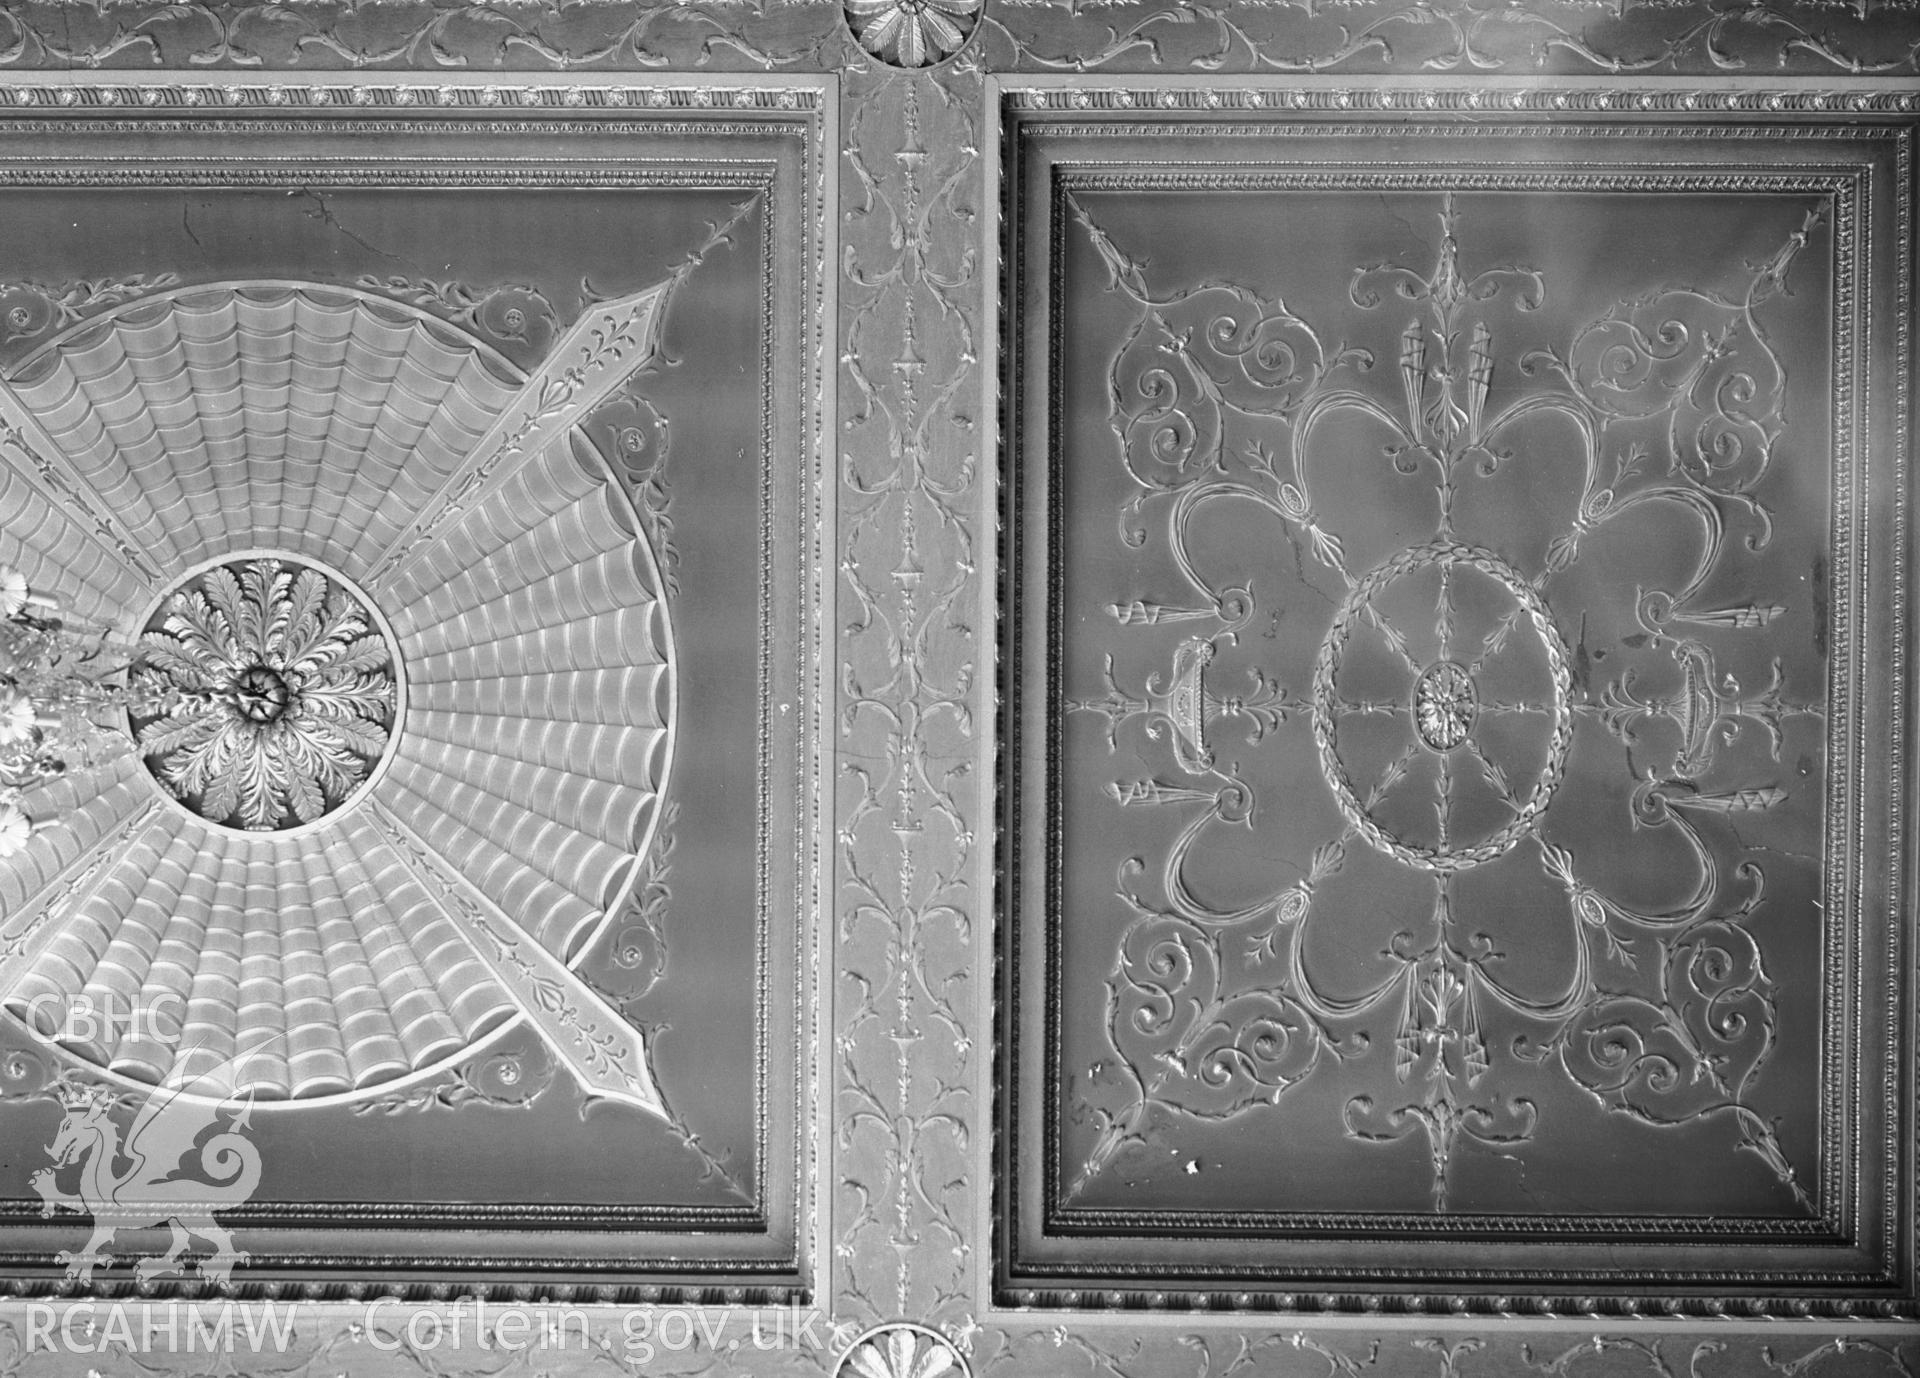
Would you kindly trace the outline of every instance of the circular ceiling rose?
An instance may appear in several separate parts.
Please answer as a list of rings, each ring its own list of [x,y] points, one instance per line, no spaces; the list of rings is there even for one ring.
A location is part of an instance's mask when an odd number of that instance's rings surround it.
[[[141,638],[172,703],[131,721],[139,745],[47,783],[24,802],[30,816],[57,819],[0,866],[0,1007],[44,1030],[107,1079],[148,1085],[227,1067],[232,1092],[315,1104],[349,1101],[435,1074],[524,1019],[554,1043],[556,1022],[609,1031],[570,1063],[588,1091],[659,1110],[637,1035],[571,972],[628,887],[650,842],[674,739],[673,636],[657,567],[630,501],[577,423],[651,357],[667,286],[592,307],[529,375],[470,333],[408,305],[354,290],[285,281],[188,288],[114,308],[55,339],[0,380],[0,420],[20,441],[0,448],[0,559],[79,614]],[[103,1012],[86,1037],[60,1026],[74,1007]]]
[[[134,737],[152,775],[168,796],[210,823],[248,831],[283,830],[314,823],[362,795],[389,754],[400,706],[401,664],[384,618],[342,576],[288,555],[265,553],[200,570],[175,587],[147,620],[141,640],[145,679],[157,710],[133,716]]]

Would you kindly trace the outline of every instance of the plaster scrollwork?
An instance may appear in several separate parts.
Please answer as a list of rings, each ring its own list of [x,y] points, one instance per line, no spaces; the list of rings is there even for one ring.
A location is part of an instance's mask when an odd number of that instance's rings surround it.
[[[670,800],[663,808],[653,844],[632,893],[616,922],[609,926],[596,948],[603,971],[594,984],[605,996],[624,1006],[643,1000],[667,974],[671,948],[668,928],[678,803]]]
[[[611,431],[610,459],[634,495],[636,512],[658,557],[662,582],[670,596],[679,593],[679,550],[676,542],[671,476],[672,422],[647,395],[657,362],[640,371],[595,412],[594,420]]]
[[[1390,0],[1335,6],[1299,0],[1259,5],[1205,0],[1183,5],[1116,7],[1009,6],[986,18],[984,50],[996,66],[1026,71],[1187,70],[1206,73],[1545,72],[1737,72],[1765,68],[1862,75],[1913,72],[1920,61],[1920,41],[1862,9],[1840,14],[1821,7],[1756,1],[1711,10],[1617,11],[1596,7],[1507,4],[1475,6],[1452,0]]]
[[[370,13],[359,7],[291,7],[267,2],[234,6],[192,0],[148,5],[83,4],[56,22],[21,7],[0,14],[0,65],[93,68],[118,63],[189,63],[196,67],[229,64],[240,67],[455,68],[530,65],[558,68],[658,69],[670,66],[771,69],[821,61],[831,46],[845,40],[832,22],[754,24],[734,5],[705,3],[635,7],[487,2],[446,6],[417,2]]]
[[[1391,1080],[1347,1096],[1342,1131],[1357,1144],[1426,1141],[1435,1210],[1447,1210],[1454,1163],[1474,1146],[1515,1153],[1534,1137],[1541,1109],[1513,1085],[1528,1066],[1553,1071],[1607,1110],[1655,1127],[1723,1121],[1803,1211],[1813,1209],[1805,1185],[1753,1094],[1776,1038],[1775,984],[1749,921],[1766,890],[1760,861],[1727,859],[1710,821],[1779,807],[1783,725],[1823,718],[1822,704],[1791,699],[1776,661],[1765,685],[1741,687],[1715,663],[1733,636],[1763,632],[1778,608],[1717,605],[1705,590],[1734,552],[1762,552],[1773,530],[1760,487],[1782,433],[1786,375],[1763,318],[1822,221],[1818,210],[1733,292],[1666,286],[1605,311],[1557,351],[1503,355],[1500,323],[1541,309],[1553,282],[1522,264],[1475,268],[1452,194],[1436,207],[1440,233],[1432,266],[1361,265],[1346,293],[1356,312],[1403,308],[1410,318],[1390,359],[1339,346],[1280,299],[1218,281],[1164,293],[1069,193],[1070,216],[1132,317],[1111,360],[1107,391],[1114,450],[1129,479],[1117,530],[1125,547],[1164,550],[1186,591],[1170,603],[1108,606],[1123,639],[1176,620],[1184,636],[1140,690],[1121,688],[1109,654],[1104,697],[1066,689],[1065,712],[1103,718],[1109,754],[1125,724],[1166,745],[1166,773],[1105,783],[1112,807],[1167,814],[1164,845],[1118,863],[1117,894],[1131,914],[1108,984],[1109,1069],[1078,1109],[1097,1129],[1067,1199],[1173,1122],[1265,1114],[1325,1068],[1390,1049]],[[1226,507],[1263,519],[1332,616],[1300,682],[1254,668],[1250,685],[1230,694],[1222,653],[1247,639],[1263,592],[1198,543],[1198,514]],[[1266,893],[1227,903],[1196,884],[1192,856],[1230,831],[1271,831],[1272,802],[1242,768],[1250,752],[1283,749],[1295,733],[1330,794],[1338,829]],[[1644,665],[1604,677],[1569,647],[1598,538],[1654,514],[1693,540],[1675,581],[1628,587]],[[1372,973],[1326,972],[1306,956],[1323,894],[1359,854],[1386,859],[1426,884],[1425,917],[1400,929]],[[1461,878],[1486,866],[1532,870],[1563,895],[1567,958],[1552,990],[1524,989],[1503,973],[1502,955],[1455,902]],[[1542,825],[1569,791],[1672,847],[1691,892],[1664,908],[1617,898],[1584,853]],[[1326,497],[1331,459],[1371,454],[1420,493],[1429,533],[1364,565]],[[1530,460],[1546,436],[1568,455],[1578,486],[1562,529],[1515,536],[1513,550],[1474,488]],[[1600,786],[1567,769],[1571,752],[1595,733],[1626,746],[1630,777]],[[1665,454],[1620,437],[1662,431]]]
[[[979,693],[980,493],[983,433],[978,411],[982,259],[972,236],[953,229],[978,222],[984,87],[969,50],[931,76],[863,71],[848,74],[849,137],[843,165],[840,396],[839,748],[843,772],[836,840],[838,886],[835,1088],[836,1294],[844,1315],[945,1320],[967,1314],[974,1245],[966,1182],[983,1110],[972,1090],[984,1041],[971,1007],[978,988],[979,810],[973,771]]]
[[[528,1110],[555,1082],[559,1066],[539,1040],[526,1036],[498,1047],[432,1079],[352,1105],[353,1114],[390,1116],[429,1110],[457,1110],[471,1105]]]
[[[647,999],[668,976],[671,951],[672,884],[679,805],[671,799],[663,806],[652,844],[626,905],[603,933],[588,959],[595,974],[592,988],[623,1012],[641,1030],[649,1057],[655,1057],[662,1038],[673,1030],[670,1024],[646,1019]],[[662,1095],[666,1127],[700,1163],[700,1181],[718,1180],[743,1204],[757,1204],[754,1196],[739,1180],[729,1150],[715,1150],[672,1103],[672,1098]]]
[[[1145,914],[1125,934],[1119,968],[1109,982],[1107,1032],[1124,1074],[1132,1080],[1136,1106],[1164,1106],[1199,1120],[1228,1120],[1260,1104],[1278,1104],[1286,1092],[1313,1074],[1322,1058],[1339,1056],[1340,1038],[1281,985],[1232,990],[1218,932],[1175,913]],[[1096,1104],[1088,1110],[1101,1131],[1098,1144],[1068,1191],[1074,1192],[1107,1167],[1114,1155],[1136,1141],[1137,1126]]]
[[[967,0],[856,0],[805,5],[480,3],[446,6],[408,0],[371,10],[358,6],[217,5],[204,0],[135,0],[131,3],[14,8],[0,14],[0,66],[83,68],[161,63],[238,67],[393,68],[701,69],[831,67],[850,41],[887,63],[913,68],[946,57],[969,40],[977,19],[983,58],[999,70],[1187,69],[1198,72],[1737,72],[1767,70],[1858,75],[1914,72],[1920,43],[1880,6],[1844,7],[1757,1],[1716,8],[1468,5],[1456,0],[1373,0],[1335,7],[1301,0],[1249,7],[1224,0],[1127,6],[1008,5],[991,10]]]
[[[512,282],[479,288],[456,280],[438,280],[391,275],[359,277],[354,284],[363,290],[391,296],[449,319],[494,340],[544,345],[564,323],[547,295],[537,285]]]
[[[987,22],[990,32],[1007,53],[1009,67],[1033,70],[1086,71],[1125,65],[1171,69],[1184,66],[1205,72],[1241,70],[1302,73],[1331,70],[1359,60],[1392,64],[1396,56],[1394,31],[1433,27],[1450,32],[1455,41],[1453,61],[1429,65],[1452,66],[1473,54],[1470,19],[1448,7],[1417,0],[1413,5],[1381,5],[1350,20],[1317,21],[1311,6],[1296,3],[1283,6],[1285,35],[1274,33],[1272,23],[1249,22],[1246,12],[1228,4],[1181,5],[1083,23],[1070,31],[1040,30],[1019,20],[1016,10]]]
[[[172,287],[179,281],[174,273],[164,272],[156,274],[130,274],[49,284],[22,280],[0,283],[0,343],[35,339],[46,333],[75,323],[94,312]]]

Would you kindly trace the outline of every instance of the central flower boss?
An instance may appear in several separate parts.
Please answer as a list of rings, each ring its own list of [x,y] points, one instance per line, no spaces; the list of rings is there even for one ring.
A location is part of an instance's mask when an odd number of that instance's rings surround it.
[[[284,557],[262,557],[218,566],[195,575],[167,596],[141,639],[144,666],[170,705],[166,711],[137,722],[137,742],[154,775],[177,800],[209,821],[256,832],[315,822],[354,795],[388,747],[396,708],[395,651],[362,600],[342,582],[310,564],[294,564]]]

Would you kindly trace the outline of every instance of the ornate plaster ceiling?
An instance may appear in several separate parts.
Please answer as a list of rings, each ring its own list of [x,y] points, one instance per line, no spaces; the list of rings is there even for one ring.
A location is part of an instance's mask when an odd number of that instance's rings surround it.
[[[68,1008],[152,1012],[150,1021],[101,1021],[98,1037],[61,1035],[66,1051],[110,1076],[144,1084],[219,1067],[239,1053],[234,1090],[303,1102],[350,1100],[435,1071],[527,1014],[596,1092],[658,1108],[638,1036],[619,1022],[568,969],[601,929],[646,850],[673,741],[673,640],[656,566],[628,501],[575,424],[648,358],[669,284],[591,309],[531,377],[467,332],[402,303],[350,290],[291,282],[235,282],[187,289],[121,306],[53,340],[3,380],[0,414],[21,440],[0,472],[6,558],[79,615],[167,643],[162,669],[185,689],[248,682],[244,704],[141,721],[147,752],[120,751],[44,786],[29,806],[61,820],[0,869],[0,984],[6,1008],[45,1027]],[[182,784],[183,760],[198,750],[200,779]]]

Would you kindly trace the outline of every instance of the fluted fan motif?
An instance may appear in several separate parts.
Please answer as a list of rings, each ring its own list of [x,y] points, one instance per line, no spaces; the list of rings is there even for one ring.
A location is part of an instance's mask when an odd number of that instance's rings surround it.
[[[273,823],[315,823],[281,832],[235,833],[171,805],[132,754],[45,785],[39,811],[62,819],[0,868],[0,992],[6,1008],[48,1027],[72,1001],[156,1016],[67,1043],[76,1056],[139,1082],[219,1064],[237,1050],[264,1045],[241,1074],[257,1096],[350,1098],[431,1071],[521,1015],[561,1050],[563,1032],[619,1021],[566,967],[605,920],[645,851],[671,750],[671,632],[654,562],[627,501],[575,424],[651,355],[672,282],[590,310],[529,377],[467,333],[407,306],[359,292],[301,284],[243,283],[188,289],[114,309],[53,341],[0,384],[0,499],[8,509],[0,556],[77,609],[129,625],[196,570],[280,557],[288,595],[330,570],[359,586],[393,629],[407,687],[389,758],[363,800],[276,795]],[[591,1093],[659,1109],[637,1034],[621,1026],[590,1053],[565,1052]],[[352,637],[339,653],[378,658]]]

